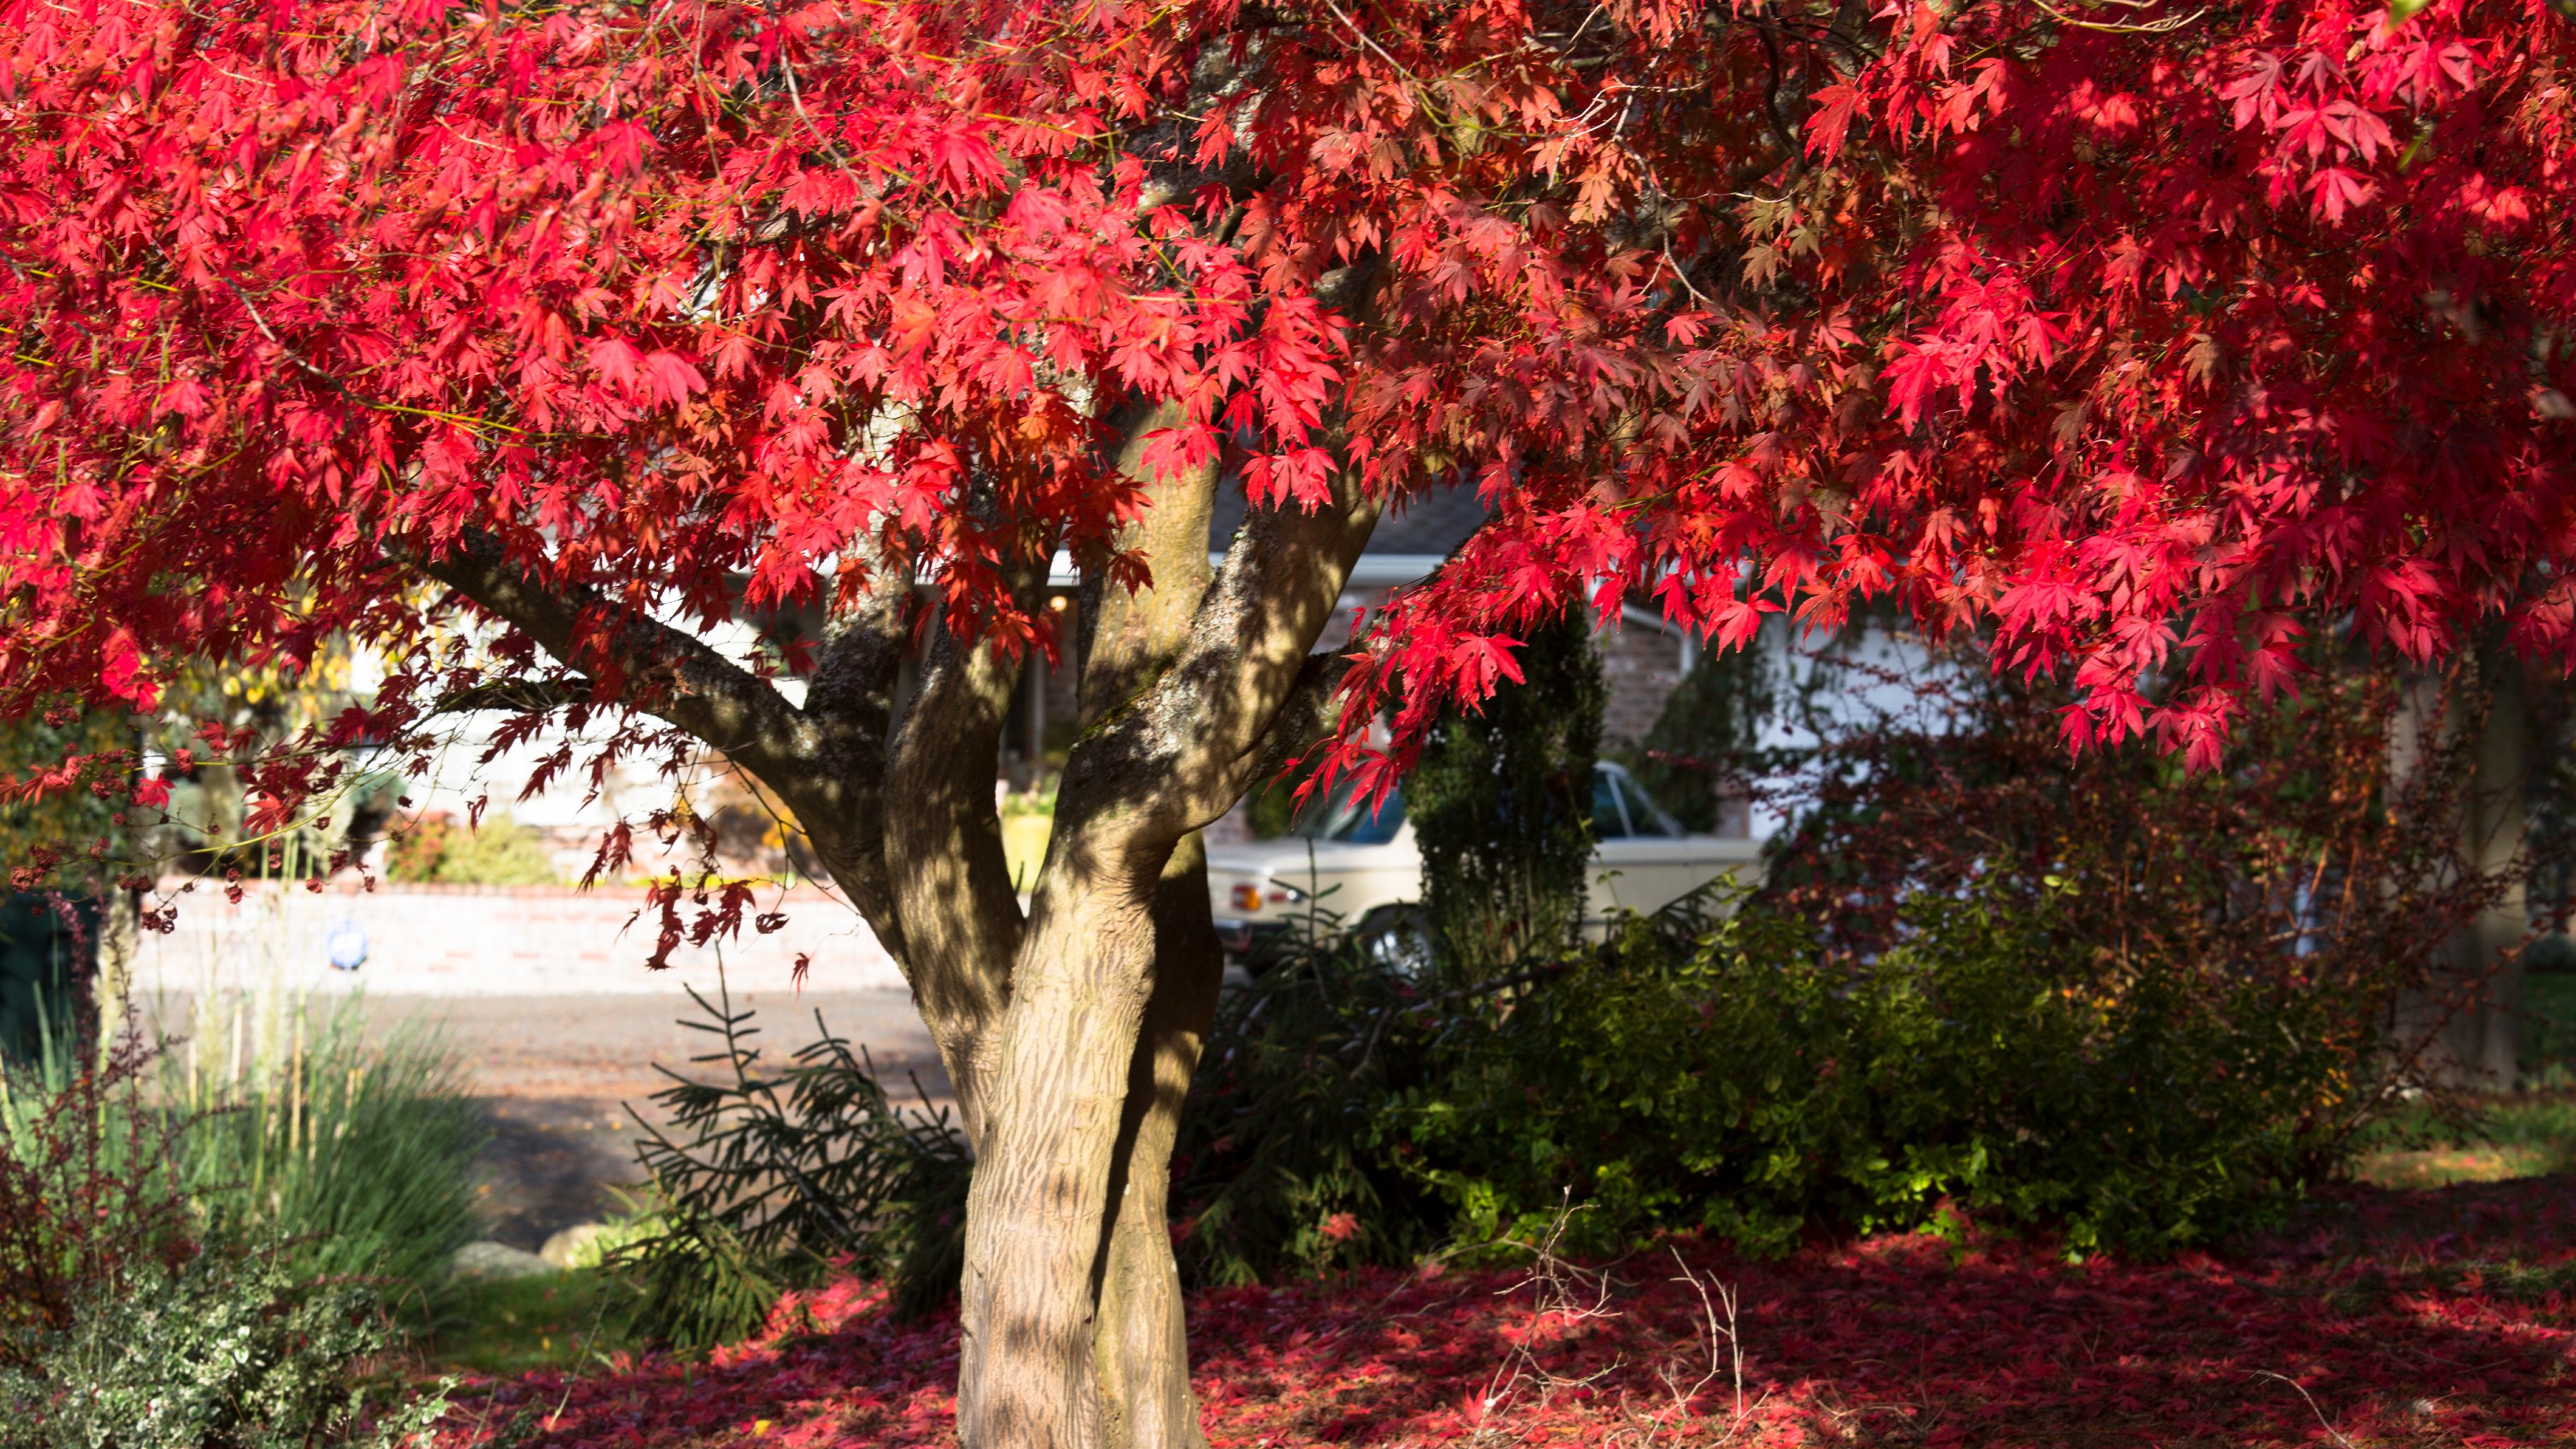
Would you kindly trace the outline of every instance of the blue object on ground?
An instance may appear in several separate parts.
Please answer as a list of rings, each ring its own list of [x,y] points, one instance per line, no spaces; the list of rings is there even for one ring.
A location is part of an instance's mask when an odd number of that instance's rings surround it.
[[[330,965],[338,970],[355,971],[367,961],[369,944],[365,931],[356,921],[344,918],[330,927],[325,939],[326,952]]]

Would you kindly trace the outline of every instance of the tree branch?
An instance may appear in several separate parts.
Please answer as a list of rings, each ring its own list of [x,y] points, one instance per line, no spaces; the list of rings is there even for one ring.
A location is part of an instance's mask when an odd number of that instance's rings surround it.
[[[770,685],[688,632],[632,613],[605,631],[582,616],[607,607],[595,597],[552,593],[507,559],[498,539],[474,529],[446,554],[414,560],[417,568],[526,634],[566,666],[599,674],[605,664],[627,679],[647,683],[626,701],[688,731],[776,786],[811,758],[812,732],[798,712]]]
[[[587,697],[587,690],[543,680],[498,679],[451,692],[431,704],[427,712],[432,716],[501,710],[521,714],[565,708]]]
[[[1383,507],[1346,474],[1328,502],[1310,512],[1294,505],[1253,510],[1217,570],[1169,667],[1090,731],[1069,763],[1056,813],[1059,833],[1102,810],[1131,811],[1147,828],[1119,833],[1135,860],[1091,862],[1084,873],[1093,880],[1122,871],[1141,889],[1150,886],[1172,844],[1229,810],[1251,779],[1265,741],[1309,668],[1308,650],[1328,619]]]
[[[1123,420],[1126,442],[1118,461],[1121,473],[1142,482],[1147,504],[1142,516],[1120,529],[1118,546],[1139,551],[1151,562],[1152,583],[1135,591],[1105,587],[1087,591],[1083,622],[1086,638],[1080,686],[1079,715],[1086,725],[1109,714],[1165,672],[1185,642],[1212,575],[1206,549],[1218,475],[1214,461],[1182,473],[1152,473],[1143,458],[1148,437],[1158,431],[1185,425],[1188,416],[1180,404],[1166,403],[1132,410]]]
[[[445,554],[408,559],[414,567],[525,634],[566,666],[635,681],[624,701],[686,730],[768,785],[794,814],[823,861],[898,964],[908,966],[906,938],[889,889],[880,824],[887,703],[895,660],[899,658],[901,603],[911,584],[909,569],[881,560],[859,605],[833,620],[814,685],[812,713],[795,709],[774,687],[686,631],[632,614],[603,628],[595,612],[611,607],[587,592],[568,595],[545,588],[508,559],[497,537],[476,529]]]
[[[897,962],[911,975],[909,943],[890,879],[883,826],[883,800],[895,688],[907,639],[913,581],[913,563],[867,541],[853,546],[865,582],[847,596],[831,596],[807,692],[806,714],[818,732],[822,766],[813,777],[811,804],[795,806],[819,854]],[[836,822],[829,831],[818,829],[808,815]]]
[[[884,816],[883,841],[897,911],[911,952],[908,972],[920,1011],[942,1050],[969,1143],[981,1147],[994,1032],[1008,1002],[1011,966],[1024,924],[1001,840],[994,790],[1000,735],[1026,656],[1003,659],[991,640],[962,642],[942,625],[934,631],[921,660],[921,686],[897,729],[885,787],[898,806]],[[1050,559],[1034,549],[1013,566],[1010,588],[1023,607],[1035,607]]]

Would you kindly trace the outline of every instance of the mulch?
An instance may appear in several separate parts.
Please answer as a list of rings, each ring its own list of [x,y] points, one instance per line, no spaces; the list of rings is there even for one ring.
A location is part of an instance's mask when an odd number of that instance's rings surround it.
[[[2227,1256],[2193,1254],[2155,1265],[2067,1261],[2033,1245],[1911,1234],[1816,1245],[1765,1263],[1685,1240],[1598,1270],[1566,1269],[1550,1284],[1522,1272],[1366,1272],[1327,1282],[1203,1292],[1191,1304],[1196,1378],[1210,1441],[1220,1449],[1288,1449],[1308,1445],[1659,1445],[2350,1446],[2576,1445],[2576,1178],[2560,1176],[2424,1191],[2342,1190],[2311,1205],[2296,1230]],[[790,1298],[760,1338],[699,1361],[628,1357],[587,1378],[550,1375],[466,1385],[439,1445],[835,1448],[953,1444],[954,1318],[904,1325],[888,1318],[875,1287],[854,1280]]]

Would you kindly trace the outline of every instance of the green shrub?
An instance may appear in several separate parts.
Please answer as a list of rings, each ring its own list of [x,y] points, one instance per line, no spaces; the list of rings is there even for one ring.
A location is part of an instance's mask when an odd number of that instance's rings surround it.
[[[1648,734],[1626,761],[1640,784],[1690,832],[1710,832],[1718,829],[1720,790],[1731,787],[1741,790],[1744,777],[1762,762],[1755,758],[1765,720],[1778,712],[1782,680],[1770,654],[1758,641],[1739,648],[1704,651],[1672,691]]]
[[[2522,1029],[2522,1059],[2525,1076],[2535,1081],[2547,1079],[2554,1068],[2562,1082],[2571,1065],[2576,1065],[2576,970],[2535,970],[2525,977]]]
[[[1386,1107],[1424,1082],[1436,1033],[1427,1031],[1418,1007],[1430,995],[1370,943],[1349,938],[1319,914],[1278,947],[1265,973],[1223,998],[1181,1123],[1171,1169],[1176,1252],[1192,1281],[1235,1286],[1286,1274],[1312,1274],[1355,1263],[1402,1261],[1437,1246],[1446,1217],[1435,1197],[1387,1151]]]
[[[459,823],[443,812],[421,815],[390,838],[385,870],[389,880],[419,883],[498,885],[541,885],[558,883],[558,874],[537,833],[515,823],[507,813],[491,815],[477,826]]]
[[[2304,974],[2295,956],[2264,970],[2104,948],[2091,935],[2099,909],[2062,884],[2046,892],[1906,897],[1895,921],[1900,944],[1867,959],[1833,951],[1819,927],[1795,913],[1703,894],[1654,919],[1630,919],[1606,945],[1486,986],[1421,983],[1358,942],[1304,942],[1223,1006],[1182,1130],[1173,1191],[1184,1269],[1197,1281],[1227,1283],[1532,1239],[1573,1199],[1570,1246],[1612,1253],[1660,1230],[1705,1229],[1755,1252],[1785,1249],[1806,1229],[1885,1230],[1968,1221],[2051,1236],[2069,1252],[2158,1256],[2272,1222],[2308,1185],[2343,1170],[2383,1083],[2373,995]]]
[[[449,1053],[431,1038],[409,1033],[371,1043],[354,1001],[318,1017],[302,999],[224,995],[199,1001],[190,1039],[173,1051],[126,1032],[100,1059],[87,1060],[70,1030],[51,1031],[38,1058],[0,1071],[0,1172],[18,1206],[1,1213],[0,1236],[56,1233],[54,1256],[88,1254],[92,1267],[60,1269],[46,1301],[66,1302],[70,1284],[95,1278],[139,1252],[203,1240],[239,1250],[263,1242],[297,1282],[334,1277],[365,1282],[385,1303],[419,1309],[453,1251],[473,1235],[470,1165],[486,1138],[485,1121]],[[23,1266],[38,1262],[38,1248],[12,1249]]]
[[[1403,790],[1422,856],[1423,910],[1436,961],[1456,981],[1487,978],[1551,959],[1570,947],[1580,925],[1591,853],[1594,768],[1605,698],[1601,667],[1591,645],[1589,613],[1577,610],[1531,630],[1519,657],[1523,680],[1503,686],[1477,710],[1451,708],[1438,720]]]
[[[2056,1232],[2069,1250],[2159,1255],[2263,1221],[2336,1162],[2356,1109],[2350,1069],[2362,1041],[2331,998],[2280,991],[2255,978],[2212,980],[2166,959],[2087,960],[2066,924],[2087,903],[2061,894],[2038,900],[1913,897],[1902,912],[1907,941],[1868,962],[1828,956],[1804,921],[1756,909],[1736,913],[1683,951],[1639,923],[1600,957],[1509,999],[1476,1002],[1484,1022],[1450,1037],[1437,1072],[1383,1109],[1405,1164],[1442,1193],[1462,1241],[1526,1234],[1546,1222],[1567,1192],[1591,1207],[1579,1224],[1600,1248],[1656,1228],[1705,1227],[1752,1249],[1784,1249],[1808,1223],[1868,1230],[1921,1226],[1947,1207],[1987,1222]]]
[[[274,1254],[204,1251],[175,1266],[146,1262],[118,1281],[91,1284],[78,1296],[70,1323],[40,1336],[26,1361],[0,1369],[0,1401],[13,1420],[9,1443],[44,1449],[311,1449],[321,1445],[392,1446],[425,1429],[445,1408],[443,1391],[394,1405],[371,1405],[353,1370],[390,1347],[395,1337],[373,1296],[358,1286],[298,1284]]]

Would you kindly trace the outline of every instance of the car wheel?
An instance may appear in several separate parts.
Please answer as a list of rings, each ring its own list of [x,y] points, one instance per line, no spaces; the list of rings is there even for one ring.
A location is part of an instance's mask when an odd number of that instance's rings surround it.
[[[1353,941],[1370,961],[1391,974],[1410,980],[1427,980],[1433,973],[1433,956],[1427,915],[1419,905],[1406,902],[1376,907],[1365,914],[1351,933]]]

